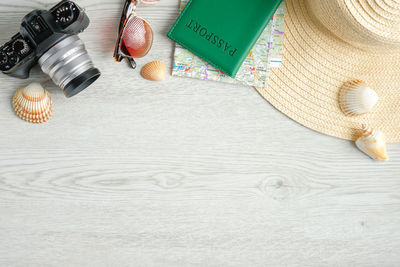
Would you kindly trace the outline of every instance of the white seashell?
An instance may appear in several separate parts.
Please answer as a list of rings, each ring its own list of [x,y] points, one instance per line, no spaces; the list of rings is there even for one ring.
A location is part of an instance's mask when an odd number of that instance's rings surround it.
[[[166,68],[163,62],[159,61],[153,61],[148,63],[142,68],[141,73],[141,74],[145,79],[155,81],[161,81],[165,79],[166,73]]]
[[[32,83],[27,86],[18,89],[14,95],[13,100],[13,107],[15,111],[20,118],[29,122],[36,123],[41,123],[47,121],[51,117],[52,111],[52,103],[50,93],[43,88],[40,84],[36,83]]]
[[[354,80],[345,83],[341,89],[339,95],[339,104],[344,114],[348,116],[355,116],[370,112],[377,102],[379,98],[376,92],[370,88],[363,82],[359,80]]]
[[[363,131],[360,137],[357,139],[355,143],[358,148],[373,159],[382,161],[386,161],[388,158],[386,150],[386,141],[384,135],[381,131],[366,127],[367,126],[363,125]]]

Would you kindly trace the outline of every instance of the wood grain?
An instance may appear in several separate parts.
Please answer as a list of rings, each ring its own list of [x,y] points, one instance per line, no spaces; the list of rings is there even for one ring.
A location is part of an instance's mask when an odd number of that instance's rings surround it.
[[[380,165],[358,151],[352,143],[316,133],[297,124],[274,109],[250,87],[170,77],[163,83],[153,83],[140,78],[139,71],[130,70],[125,63],[114,63],[112,56],[116,30],[123,1],[86,0],[77,2],[89,13],[91,24],[81,36],[102,76],[95,84],[77,96],[67,100],[37,67],[33,69],[30,81],[43,82],[52,94],[55,110],[50,121],[42,125],[29,124],[18,119],[12,110],[10,101],[15,89],[29,82],[1,75],[0,94],[0,266],[398,266],[400,241],[400,144],[389,144],[390,161]],[[138,60],[139,67],[152,60],[163,60],[170,70],[174,44],[165,36],[178,14],[178,0],[162,0],[158,6],[138,8],[138,13],[150,21],[156,34],[153,48],[148,56]],[[22,17],[34,8],[51,8],[53,1],[4,0],[0,4],[0,42],[4,43],[17,31]]]

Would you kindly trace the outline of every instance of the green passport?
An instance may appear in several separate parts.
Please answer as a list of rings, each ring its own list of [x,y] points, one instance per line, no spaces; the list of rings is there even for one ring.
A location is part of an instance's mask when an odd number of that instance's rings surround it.
[[[269,22],[282,0],[251,0],[247,1],[239,0],[190,0],[178,18],[169,32],[167,36],[222,71],[226,74],[234,78],[241,65]]]

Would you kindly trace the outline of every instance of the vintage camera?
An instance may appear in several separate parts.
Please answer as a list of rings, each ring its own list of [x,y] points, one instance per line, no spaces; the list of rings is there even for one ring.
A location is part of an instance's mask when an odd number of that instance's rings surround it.
[[[30,70],[34,65],[39,64],[43,72],[49,75],[55,84],[57,84],[63,91],[66,97],[70,97],[80,92],[94,82],[100,75],[99,69],[95,68],[86,50],[83,41],[76,35],[88,27],[89,23],[89,18],[80,7],[71,1],[63,0],[48,11],[44,10],[35,10],[24,17],[19,33],[12,37],[11,41],[7,42],[4,46],[0,47],[0,70],[4,73],[11,76],[21,78],[28,78]]]

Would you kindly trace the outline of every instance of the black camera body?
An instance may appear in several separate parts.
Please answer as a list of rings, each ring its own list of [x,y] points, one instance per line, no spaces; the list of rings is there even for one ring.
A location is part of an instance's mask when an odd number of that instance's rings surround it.
[[[63,74],[58,77],[51,76],[59,69],[54,69],[56,64],[61,65],[71,63],[72,57],[66,59],[65,54],[67,53],[71,54],[73,49],[78,50],[74,45],[80,47],[80,53],[86,52],[83,42],[77,37],[70,40],[68,48],[65,44],[61,45],[62,42],[66,43],[65,39],[75,36],[86,29],[89,24],[89,18],[81,8],[73,2],[68,0],[64,0],[49,10],[35,10],[26,15],[21,23],[20,32],[13,36],[10,41],[0,48],[0,70],[5,74],[19,78],[28,78],[30,69],[39,62],[44,72],[48,74],[52,78],[54,82],[62,88],[67,97],[74,95],[84,89],[100,76],[100,73],[92,64],[89,57],[80,60],[74,67],[75,70],[80,63],[84,67],[78,75],[72,74],[73,70],[66,68],[62,70]],[[64,87],[68,86],[61,81],[68,78],[75,79],[72,85],[69,83],[69,92],[66,92]],[[40,59],[46,53],[46,59],[52,58],[51,65],[49,65],[50,60]],[[53,59],[58,51],[57,59]],[[61,48],[67,50],[59,52]],[[87,72],[82,76],[83,72]]]

